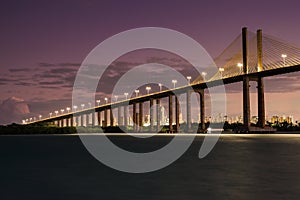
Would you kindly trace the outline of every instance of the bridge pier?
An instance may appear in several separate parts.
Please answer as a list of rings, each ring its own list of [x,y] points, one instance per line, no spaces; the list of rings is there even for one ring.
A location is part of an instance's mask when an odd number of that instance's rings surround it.
[[[187,118],[186,116],[187,120],[186,120],[187,122],[187,132],[190,132],[191,130],[191,92],[193,91],[188,90],[186,93],[186,97],[187,113]]]
[[[108,110],[107,107],[104,111],[104,120],[103,127],[107,127],[108,125]]]
[[[101,127],[101,111],[97,111],[99,112],[96,112],[97,118],[98,126]]]
[[[153,106],[154,101],[152,97],[150,100],[150,120],[149,118],[150,122],[150,132],[154,132],[154,104]]]
[[[204,94],[204,90],[199,90],[201,91],[198,91],[200,102],[200,130],[201,132],[205,132],[206,127],[205,126],[205,105]]]
[[[110,125],[111,127],[114,126],[114,122],[113,109],[114,108],[110,107]]]
[[[175,130],[177,134],[180,130],[180,124],[179,117],[180,113],[179,106],[179,99],[178,101],[179,94],[178,94],[176,95],[175,96],[175,116],[176,130]]]
[[[124,108],[124,126],[127,131],[128,128],[128,109],[127,105],[124,105],[123,110]]]
[[[132,116],[133,122],[133,131],[136,132],[137,132],[137,123],[136,108],[136,103],[133,103],[133,115],[132,113],[133,118]]]
[[[161,99],[156,99],[156,114],[157,128],[156,126],[157,134],[160,130],[160,123],[161,115],[160,117],[161,113],[160,100]]]
[[[173,131],[173,100],[172,95],[169,95],[169,109],[168,107],[169,111],[169,130],[171,134]]]
[[[69,127],[69,119],[71,118],[67,118],[65,119],[66,121],[66,127]]]
[[[138,128],[139,130],[137,131],[142,132],[143,130],[143,102],[140,102],[139,105],[139,116],[138,114],[139,117],[138,122],[139,120],[138,124]]]
[[[74,125],[74,119],[73,114],[70,118],[70,126],[73,127]]]

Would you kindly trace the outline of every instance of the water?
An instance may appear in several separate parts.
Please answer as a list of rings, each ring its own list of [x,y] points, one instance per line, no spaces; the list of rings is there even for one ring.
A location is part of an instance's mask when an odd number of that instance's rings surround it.
[[[142,200],[155,199],[162,200],[217,199],[300,199],[300,135],[244,135],[232,136],[222,136],[212,152],[202,160],[198,159],[198,152],[204,136],[197,137],[188,151],[178,160],[170,166],[155,172],[144,174],[131,174],[119,172],[109,168],[98,162],[85,150],[78,136],[0,136],[0,200],[15,199],[62,199],[66,200],[89,199],[102,199]],[[145,151],[165,145],[172,138],[168,137],[156,137],[137,144],[135,140],[128,137],[114,137],[113,141],[131,150]]]

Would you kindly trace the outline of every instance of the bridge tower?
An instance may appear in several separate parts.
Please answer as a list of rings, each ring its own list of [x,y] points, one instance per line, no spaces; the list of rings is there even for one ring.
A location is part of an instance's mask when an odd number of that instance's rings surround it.
[[[257,90],[258,96],[257,94],[258,108],[258,125],[261,129],[265,127],[265,111],[264,92],[264,88],[263,77],[259,75],[255,77],[251,76],[248,75],[248,41],[247,28],[243,28],[242,31],[242,41],[243,63],[243,74],[244,72],[243,81],[243,119],[244,125],[247,130],[249,130],[250,126],[250,116],[251,112],[250,107],[250,93],[249,89],[250,85],[249,84],[250,80],[258,82],[257,83]],[[257,33],[257,71],[259,72],[263,70],[263,62],[262,39],[262,30],[258,30]]]
[[[250,95],[249,86],[250,88],[249,81],[248,70],[248,39],[247,28],[244,27],[242,30],[242,47],[243,65],[243,71],[244,75],[243,80],[243,120],[245,128],[249,129],[250,125]]]

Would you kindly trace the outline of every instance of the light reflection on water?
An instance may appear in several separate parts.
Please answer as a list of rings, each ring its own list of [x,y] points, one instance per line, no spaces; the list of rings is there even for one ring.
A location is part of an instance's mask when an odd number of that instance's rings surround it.
[[[292,134],[277,134],[263,135],[241,134],[226,134],[221,136],[217,144],[211,153],[203,159],[198,159],[198,152],[205,135],[197,135],[193,144],[187,152],[178,160],[170,166],[159,171],[145,174],[130,174],[118,172],[103,165],[94,159],[84,148],[78,136],[52,136],[48,137],[36,136],[25,137],[19,136],[10,136],[0,137],[0,154],[1,158],[0,171],[0,192],[1,200],[12,199],[123,199],[137,200],[146,199],[181,199],[300,199],[300,135]],[[137,151],[150,149],[154,146],[160,146],[166,143],[172,137],[164,136],[147,139],[145,143],[140,140],[121,136],[114,137],[118,144]]]

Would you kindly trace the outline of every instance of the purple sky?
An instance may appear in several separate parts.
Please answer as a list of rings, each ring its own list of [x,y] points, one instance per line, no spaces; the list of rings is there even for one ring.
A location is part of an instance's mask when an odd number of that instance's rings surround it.
[[[14,95],[25,99],[31,106],[32,111],[45,113],[69,104],[71,99],[71,90],[76,71],[89,52],[98,44],[107,38],[122,31],[134,28],[152,26],[170,28],[184,33],[198,41],[214,57],[221,53],[240,32],[242,27],[246,26],[253,31],[262,27],[264,33],[278,37],[300,46],[300,28],[299,1],[263,1],[259,0],[245,1],[238,0],[232,1],[219,1],[215,0],[203,1],[110,1],[76,0],[68,1],[2,1],[0,8],[0,21],[1,27],[0,42],[0,101]],[[300,119],[298,100],[300,96],[299,83],[295,82],[299,74],[295,73],[291,76],[282,76],[276,81],[266,80],[266,95],[268,115],[279,114],[294,115],[296,119]],[[241,112],[241,95],[239,91],[228,93],[230,114],[237,115]],[[130,63],[122,63],[116,64],[116,69],[122,69],[138,60],[138,53]],[[229,89],[241,88],[239,84],[231,85]],[[281,81],[285,81],[287,88],[280,87]],[[101,94],[106,95],[110,92],[103,90]],[[147,55],[153,57],[157,55],[151,53]],[[254,95],[252,104],[255,108]],[[285,95],[283,100],[282,95],[283,91]],[[254,109],[252,114],[256,114]]]

